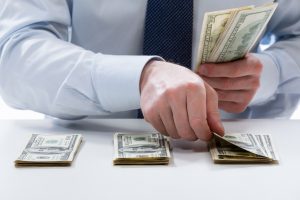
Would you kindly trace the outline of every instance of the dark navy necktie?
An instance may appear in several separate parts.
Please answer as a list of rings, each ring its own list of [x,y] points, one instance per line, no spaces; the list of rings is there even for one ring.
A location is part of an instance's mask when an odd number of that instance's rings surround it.
[[[179,64],[189,68],[191,67],[192,44],[193,22],[193,0],[148,0],[145,23],[144,38],[143,55],[157,55],[163,57],[165,60]]]
[[[193,0],[148,0],[145,22],[144,38],[143,55],[157,55],[162,57],[167,61],[175,63],[186,67],[191,69],[192,44],[193,22]],[[140,110],[137,117],[143,118],[142,112]]]

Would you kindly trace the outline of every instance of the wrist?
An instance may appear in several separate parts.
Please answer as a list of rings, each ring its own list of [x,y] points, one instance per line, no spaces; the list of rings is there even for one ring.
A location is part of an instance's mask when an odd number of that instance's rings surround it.
[[[160,63],[165,61],[151,60],[145,65],[145,66],[141,74],[140,81],[140,92],[142,91],[145,85],[149,79],[151,75],[153,72],[154,68],[156,68],[159,64]]]

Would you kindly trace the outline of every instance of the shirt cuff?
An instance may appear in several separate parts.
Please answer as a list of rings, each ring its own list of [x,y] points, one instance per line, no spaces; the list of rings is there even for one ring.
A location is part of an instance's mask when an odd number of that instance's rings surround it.
[[[256,93],[254,97],[251,101],[249,105],[250,106],[262,104],[269,100],[272,96],[273,97],[277,90],[279,83],[279,77],[280,75],[278,66],[277,66],[272,57],[272,56],[266,53],[253,53],[254,56],[258,58],[261,62],[263,66],[262,75],[261,73],[260,82],[260,86]]]
[[[105,110],[109,112],[118,112],[132,110],[140,108],[140,91],[139,87],[140,83],[140,78],[142,71],[144,67],[149,61],[154,59],[161,60],[161,57],[151,56],[132,56],[108,55],[102,56],[104,55],[99,54],[99,58],[97,54],[96,61],[94,71],[92,75],[93,79],[94,86],[98,99]]]

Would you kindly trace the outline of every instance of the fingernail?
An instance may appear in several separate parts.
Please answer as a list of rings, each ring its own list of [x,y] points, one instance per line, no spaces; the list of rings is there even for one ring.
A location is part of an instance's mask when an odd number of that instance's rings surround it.
[[[225,129],[222,123],[220,122],[219,121],[220,133],[223,137],[225,134]]]

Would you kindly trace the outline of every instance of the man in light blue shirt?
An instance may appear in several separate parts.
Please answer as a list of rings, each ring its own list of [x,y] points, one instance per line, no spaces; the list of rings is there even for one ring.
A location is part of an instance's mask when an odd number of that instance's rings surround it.
[[[181,66],[162,61],[159,56],[142,56],[144,26],[147,0],[119,0],[46,0],[42,1],[36,0],[1,0],[0,6],[0,93],[7,104],[20,109],[29,109],[63,119],[78,119],[86,117],[136,117],[140,104],[146,119],[158,130],[173,137],[193,140],[198,138],[206,140],[211,137],[210,130],[223,134],[223,129],[217,108],[219,103],[221,109],[236,113],[252,107],[264,105],[273,100],[278,93],[300,93],[295,89],[300,83],[300,58],[298,54],[300,47],[300,2],[296,0],[285,1],[279,0],[279,7],[269,25],[264,38],[275,37],[275,42],[268,50],[251,54],[237,63],[203,66],[199,73],[207,82],[206,84],[200,76]],[[193,31],[192,66],[196,68],[197,51],[204,12],[254,4],[259,5],[270,1],[268,0],[227,0],[224,6],[220,0],[194,0],[194,22]],[[228,78],[235,74],[234,80],[242,80],[245,88],[236,88],[236,83],[229,83],[227,88],[221,88],[215,77],[217,73],[223,73],[221,77]],[[231,71],[232,67],[244,67],[239,73]],[[225,65],[226,71],[220,71],[215,67]],[[220,101],[216,102],[218,94]],[[254,84],[247,84],[250,80]]]

